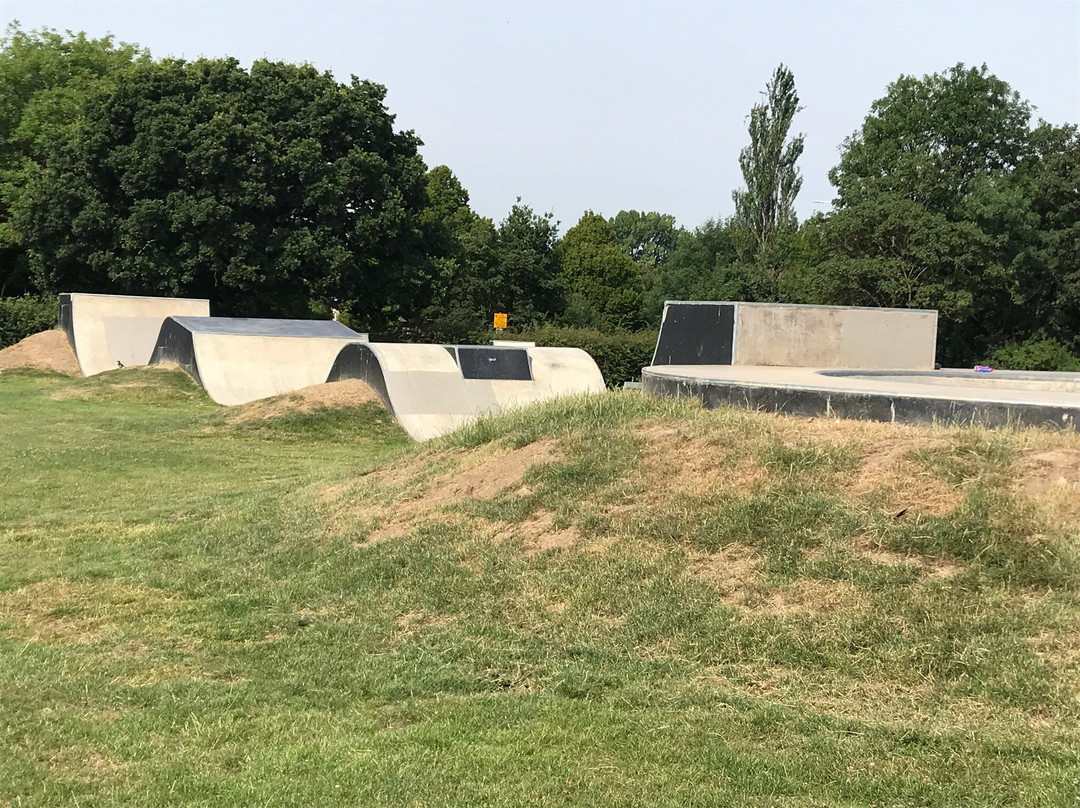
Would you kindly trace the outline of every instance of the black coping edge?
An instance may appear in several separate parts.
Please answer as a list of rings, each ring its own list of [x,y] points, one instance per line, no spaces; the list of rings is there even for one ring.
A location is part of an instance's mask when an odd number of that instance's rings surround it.
[[[900,394],[854,392],[782,386],[758,386],[726,380],[714,380],[653,374],[646,367],[642,373],[643,394],[658,398],[696,398],[708,409],[729,405],[755,410],[807,417],[818,416],[925,426],[936,425],[1028,426],[1077,429],[1080,421],[1080,408],[1010,402],[974,401],[908,396]]]
[[[394,409],[388,393],[383,369],[378,358],[366,343],[349,343],[340,350],[325,381],[332,382],[353,379],[357,379],[367,384],[379,398],[390,413],[394,415]]]
[[[169,317],[164,319],[148,365],[156,365],[166,362],[174,362],[195,379],[197,383],[205,388],[200,375],[193,344],[192,332],[173,318]]]

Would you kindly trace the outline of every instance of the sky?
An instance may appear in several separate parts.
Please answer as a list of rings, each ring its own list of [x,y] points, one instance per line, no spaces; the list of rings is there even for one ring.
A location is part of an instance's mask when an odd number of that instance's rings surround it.
[[[18,20],[24,30],[45,27],[106,35],[147,47],[154,57],[234,57],[247,67],[256,59],[307,62],[347,82],[352,74],[387,86],[387,106],[401,129],[413,129],[424,142],[421,152],[428,166],[448,165],[469,192],[473,209],[499,222],[518,198],[540,213],[552,212],[565,232],[587,209],[610,217],[624,209],[666,212],[689,229],[733,213],[732,191],[743,185],[737,155],[748,144],[747,117],[780,62],[792,69],[802,106],[792,128],[805,134],[807,144],[799,165],[805,182],[795,205],[801,218],[829,207],[834,193],[826,175],[838,161],[843,141],[860,127],[874,101],[901,75],[924,76],[958,64],[985,65],[1036,108],[1036,116],[1055,124],[1080,123],[1080,0],[1037,1],[807,0],[800,2],[691,2],[682,0],[546,2],[374,1],[180,0],[96,1],[0,0],[0,23]]]

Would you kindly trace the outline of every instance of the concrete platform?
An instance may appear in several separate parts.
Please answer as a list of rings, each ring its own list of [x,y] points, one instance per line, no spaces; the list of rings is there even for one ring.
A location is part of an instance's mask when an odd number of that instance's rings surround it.
[[[150,361],[163,320],[171,316],[208,317],[210,312],[208,300],[192,299],[75,293],[66,293],[59,296],[59,323],[67,336],[84,375],[89,376],[122,366],[147,365]]]
[[[668,365],[643,368],[643,393],[656,397],[697,397],[707,408],[729,405],[802,416],[820,416],[923,425],[940,424],[979,424],[987,426],[1043,426],[1077,428],[1080,421],[1080,374],[1007,371],[984,373],[967,370],[914,371],[822,369],[782,367],[711,365]]]
[[[149,364],[177,363],[200,383],[215,402],[229,406],[242,404],[325,382],[336,357],[345,345],[366,340],[366,336],[333,321],[205,317],[169,317],[161,325]]]
[[[444,435],[482,416],[533,403],[576,394],[606,391],[603,377],[592,357],[582,350],[570,348],[368,343],[344,346],[325,380],[359,379],[370,385],[405,431],[417,442]]]

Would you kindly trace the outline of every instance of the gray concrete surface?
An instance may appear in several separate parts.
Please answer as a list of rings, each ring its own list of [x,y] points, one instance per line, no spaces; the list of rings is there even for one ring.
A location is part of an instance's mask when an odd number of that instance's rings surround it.
[[[1080,374],[998,371],[987,373],[963,370],[912,372],[878,370],[849,371],[792,367],[696,365],[670,365],[643,368],[644,394],[659,397],[695,397],[709,407],[729,404],[798,415],[808,415],[919,424],[1033,425],[1076,428],[1080,420]]]
[[[118,368],[118,362],[124,366],[146,365],[150,360],[162,322],[169,316],[209,317],[209,304],[207,300],[195,299],[68,293],[61,296],[61,325],[67,334],[83,373],[87,376]]]

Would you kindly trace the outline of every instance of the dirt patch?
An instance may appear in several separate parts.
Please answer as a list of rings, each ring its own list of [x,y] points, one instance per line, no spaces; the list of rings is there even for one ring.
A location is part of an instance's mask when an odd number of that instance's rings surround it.
[[[1013,469],[1018,488],[1031,495],[1038,495],[1060,486],[1074,487],[1080,485],[1080,449],[1065,448],[1038,452],[1027,455],[1020,459]]]
[[[501,542],[515,540],[522,544],[523,554],[530,557],[543,552],[565,549],[575,546],[581,538],[574,527],[559,529],[555,528],[555,516],[549,511],[541,510],[519,523],[503,523],[497,528],[494,536],[495,540]]]
[[[1019,458],[1010,471],[1014,490],[1036,500],[1041,509],[1068,528],[1075,530],[1080,523],[1080,448],[1055,448],[1030,451]]]
[[[882,546],[867,537],[856,537],[852,546],[855,553],[861,558],[872,563],[884,566],[906,566],[914,569],[930,578],[937,580],[950,580],[968,572],[968,567],[960,563],[943,559],[896,552]]]
[[[635,473],[640,477],[641,494],[637,501],[650,505],[666,501],[673,495],[700,496],[724,487],[740,494],[748,493],[767,477],[768,471],[745,453],[745,447],[692,436],[675,426],[662,423],[647,423],[636,429],[634,434],[642,443],[639,468]]]
[[[760,555],[752,548],[747,545],[736,542],[727,546],[717,553],[708,553],[693,557],[691,563],[691,572],[696,578],[714,583],[720,587],[727,597],[745,587],[755,579],[757,568],[761,560]]]
[[[949,486],[915,461],[912,456],[916,451],[946,444],[943,438],[936,438],[907,436],[899,439],[880,440],[861,447],[859,467],[846,491],[849,495],[872,500],[877,506],[898,512],[904,509],[930,515],[947,515],[962,501],[962,491]]]
[[[293,392],[230,408],[226,420],[231,423],[266,420],[299,413],[308,413],[319,410],[352,408],[371,402],[381,402],[377,395],[363,381],[352,379],[309,386]]]
[[[82,376],[77,359],[63,331],[58,328],[32,335],[15,344],[0,350],[0,371],[17,368],[31,368],[58,372],[75,376]]]
[[[756,616],[781,617],[800,615],[819,615],[841,610],[861,610],[867,607],[867,597],[851,582],[800,578],[786,586],[762,591],[737,591],[730,597],[724,599],[727,604],[736,606],[743,611]]]
[[[503,454],[491,456],[485,452],[481,457],[481,461],[469,468],[436,479],[425,491],[422,500],[430,506],[436,506],[466,499],[490,500],[502,493],[521,487],[523,477],[532,466],[555,461],[562,456],[555,441],[545,440],[535,442]]]

